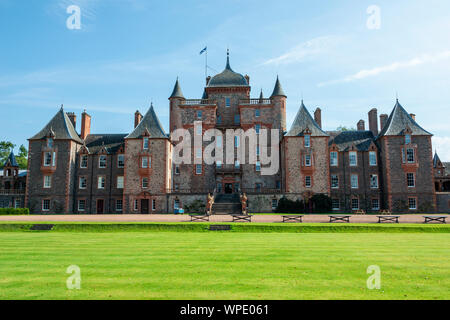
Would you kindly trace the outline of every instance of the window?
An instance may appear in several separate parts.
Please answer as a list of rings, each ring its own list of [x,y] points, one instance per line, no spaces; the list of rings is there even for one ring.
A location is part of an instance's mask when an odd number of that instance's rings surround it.
[[[305,186],[306,188],[310,188],[311,186],[311,176],[305,176]]]
[[[180,209],[180,201],[177,199],[175,199],[174,202],[174,209]]]
[[[357,189],[358,187],[358,175],[352,174],[351,177],[351,188],[353,189]]]
[[[47,141],[47,147],[49,148],[53,148],[53,139],[52,138],[48,138]]]
[[[98,178],[98,189],[104,189],[105,187],[106,178],[102,176],[101,176],[99,177]]]
[[[88,166],[88,155],[81,155],[80,160],[80,168],[87,168]]]
[[[414,163],[415,161],[415,156],[414,149],[410,148],[408,148],[407,151],[407,162],[410,163]]]
[[[235,136],[234,143],[235,141],[235,147],[239,147],[240,145],[240,137],[239,136]]]
[[[407,173],[407,186],[410,187],[415,187],[415,177],[414,173]]]
[[[408,198],[408,203],[410,211],[411,210],[416,210],[417,208],[416,198]]]
[[[55,167],[56,165],[56,154],[54,151],[52,154],[52,166]]]
[[[222,161],[218,160],[216,162],[216,167],[220,169],[221,167],[222,169]]]
[[[152,201],[152,211],[155,211],[156,209],[156,201],[154,198]]]
[[[262,171],[261,170],[261,165],[260,161],[257,161],[255,165],[255,170],[258,172]]]
[[[46,166],[47,167],[52,165],[52,153],[50,152],[45,152],[44,155],[44,166]]]
[[[216,142],[216,147],[217,147],[221,148],[222,146],[222,138],[224,137],[220,136],[216,136],[215,140]]]
[[[121,212],[123,209],[123,200],[121,199],[117,199],[116,202],[116,211]]]
[[[201,121],[202,117],[202,111],[200,110],[198,111],[197,112],[197,119],[200,119]]]
[[[240,168],[240,164],[239,160],[236,160],[234,164],[236,169],[239,169]]]
[[[87,187],[87,178],[85,177],[80,177],[79,180],[79,189],[86,189]]]
[[[304,138],[304,147],[310,147],[310,141],[311,143],[310,136],[311,135],[305,135]]]
[[[255,117],[260,117],[260,109],[255,109]]]
[[[240,115],[236,115],[235,114],[234,119],[235,124],[239,124],[240,122]]]
[[[99,158],[99,168],[106,168],[107,160],[107,159],[106,155],[101,155]]]
[[[354,197],[351,201],[351,206],[352,210],[359,210],[359,199],[355,198]]]
[[[278,206],[278,200],[276,199],[272,199],[272,210],[275,210]]]
[[[405,153],[405,149],[402,148],[401,150],[402,152],[402,163],[405,163],[406,161]]]
[[[261,125],[260,124],[256,124],[255,127],[256,134],[260,134]]]
[[[380,199],[372,199],[372,210],[378,210],[380,209],[379,200]]]
[[[375,175],[370,175],[370,187],[373,189],[377,189],[378,187],[378,175],[377,175],[373,174]]]
[[[405,136],[405,144],[407,145],[411,143],[411,135],[407,134]]]
[[[195,154],[196,158],[202,159],[200,158],[202,158],[202,149],[200,148],[196,148],[196,152]]]
[[[86,200],[79,200],[78,203],[78,211],[85,211],[86,205]]]
[[[339,180],[338,175],[332,175],[331,178],[331,188],[337,189],[338,187],[339,189]]]
[[[180,174],[180,169],[179,165],[175,165],[175,174],[178,174],[176,175]]]
[[[42,211],[49,211],[50,209],[50,200],[48,199],[44,199],[42,202]]]
[[[340,210],[340,203],[339,199],[332,199],[332,210]]]
[[[221,115],[217,116],[217,124],[221,124],[221,116],[219,116]]]
[[[14,208],[20,208],[21,206],[21,200],[19,199],[15,199],[14,204]]]
[[[148,189],[149,182],[148,178],[142,178],[142,188],[146,189],[147,187]]]
[[[202,165],[200,164],[196,164],[196,174],[198,175],[202,174]]]
[[[369,165],[372,166],[376,166],[377,164],[377,159],[376,152],[374,151],[370,151],[369,154]]]
[[[118,155],[118,168],[124,168],[125,162],[125,156],[123,154],[119,154],[121,155]]]
[[[202,135],[202,125],[196,124],[198,125],[195,125],[196,130],[196,134],[198,135]]]
[[[175,191],[179,191],[179,184],[174,184],[174,189]]]
[[[309,166],[307,167],[311,166],[311,155],[305,155],[305,166]]]
[[[124,187],[124,177],[122,176],[118,176],[117,179],[117,189],[123,189]]]
[[[256,146],[256,155],[259,156],[260,154],[260,147],[258,146]]]
[[[138,201],[136,198],[134,201],[134,206],[133,207],[134,211],[138,211]]]
[[[281,189],[281,182],[282,181],[278,180],[276,182],[276,189]]]
[[[149,138],[147,137],[146,136],[143,140],[143,148],[144,150],[148,150],[149,148]]]
[[[262,185],[260,184],[262,183],[257,183],[256,182],[255,187],[256,192],[261,192]]]
[[[228,96],[226,99],[225,97],[225,103],[226,107],[230,107],[231,105],[231,100]]]
[[[141,160],[141,168],[148,168],[150,167],[149,158],[150,157],[142,157]]]
[[[357,166],[357,152],[352,152],[354,151],[350,152],[349,153],[349,160],[350,166]]]
[[[47,188],[51,188],[52,177],[50,176],[44,176],[44,188],[49,189]]]
[[[330,152],[330,166],[337,166],[338,164],[338,153],[334,151],[332,152]]]

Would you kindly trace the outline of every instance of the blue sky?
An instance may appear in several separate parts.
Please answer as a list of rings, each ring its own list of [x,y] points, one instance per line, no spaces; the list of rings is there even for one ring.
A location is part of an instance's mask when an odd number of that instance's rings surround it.
[[[80,113],[85,108],[93,116],[92,133],[126,133],[132,129],[135,110],[146,112],[152,100],[166,131],[169,119],[168,98],[178,75],[185,98],[201,98],[204,84],[204,56],[199,56],[199,51],[207,45],[210,74],[222,71],[225,65],[226,49],[230,47],[231,65],[235,71],[249,75],[253,96],[258,96],[261,87],[266,97],[271,94],[277,73],[288,97],[288,125],[292,121],[298,109],[302,94],[309,111],[321,106],[324,129],[332,130],[341,125],[355,127],[359,119],[367,120],[367,112],[375,106],[382,113],[390,113],[395,103],[396,92],[407,111],[416,114],[418,123],[434,134],[433,142],[442,160],[450,161],[450,2],[446,0],[409,1],[270,1],[242,0],[214,1],[84,0],[0,0],[0,108],[3,117],[0,128],[0,140],[10,140],[19,145],[42,128],[64,103],[65,110]],[[81,10],[81,30],[68,30],[66,7],[77,4]],[[372,5],[380,7],[380,29],[369,29],[367,8]]]

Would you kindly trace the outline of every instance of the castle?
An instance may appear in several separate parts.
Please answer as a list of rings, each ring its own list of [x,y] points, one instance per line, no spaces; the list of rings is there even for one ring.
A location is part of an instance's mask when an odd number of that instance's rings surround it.
[[[247,193],[249,212],[270,212],[275,209],[280,198],[307,199],[316,194],[324,194],[332,198],[332,210],[336,212],[349,212],[363,210],[370,213],[385,210],[404,212],[433,211],[436,205],[431,134],[417,123],[413,114],[409,114],[397,100],[390,115],[379,115],[380,128],[376,108],[368,112],[368,131],[363,120],[358,122],[356,131],[326,131],[322,130],[321,111],[318,107],[312,116],[302,101],[291,128],[286,128],[286,95],[277,76],[272,94],[266,99],[262,93],[256,98],[251,98],[250,78],[233,71],[228,56],[224,71],[212,77],[207,77],[202,99],[185,99],[178,78],[169,99],[170,111],[170,134],[165,133],[152,105],[143,117],[139,111],[135,112],[134,130],[128,134],[90,134],[91,118],[85,111],[81,116],[81,131],[77,132],[76,115],[61,108],[45,127],[29,140],[29,158],[25,202],[33,213],[171,213],[198,200],[205,203],[208,192],[231,203],[242,193]],[[202,158],[211,142],[204,138],[182,157],[192,160],[185,163],[174,162],[177,145],[182,139],[173,133],[183,129],[193,140],[210,132],[219,133],[210,139],[216,147],[235,151],[228,161],[217,160],[213,163],[205,163]],[[252,128],[259,140],[263,130],[280,131],[278,136],[267,135],[270,145],[265,152],[279,159],[279,165],[272,174],[261,174],[266,165],[261,159],[264,155],[258,144],[255,149],[245,148],[247,140],[240,135],[231,140],[220,135],[231,129],[247,132]],[[252,156],[256,159],[253,163],[249,160]]]

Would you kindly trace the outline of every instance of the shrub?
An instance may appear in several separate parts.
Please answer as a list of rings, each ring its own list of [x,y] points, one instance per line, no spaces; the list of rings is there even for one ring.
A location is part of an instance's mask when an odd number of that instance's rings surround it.
[[[27,208],[0,208],[0,215],[29,215],[30,213],[29,209]]]
[[[318,213],[326,213],[331,212],[332,208],[332,199],[326,195],[322,194],[315,194],[311,199],[311,200],[313,204],[313,212]]]
[[[201,213],[205,212],[206,208],[205,204],[203,201],[199,200],[194,200],[194,201],[184,207],[186,213]]]
[[[275,212],[280,213],[304,213],[305,211],[305,205],[303,201],[301,200],[295,200],[297,201],[290,200],[285,197],[283,197],[278,201],[278,205],[275,211]]]

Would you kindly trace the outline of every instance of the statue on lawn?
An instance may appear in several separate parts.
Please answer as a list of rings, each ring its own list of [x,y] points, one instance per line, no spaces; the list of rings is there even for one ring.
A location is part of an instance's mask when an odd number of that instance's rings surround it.
[[[212,207],[214,202],[214,197],[209,193],[208,192],[206,207],[206,213],[209,215],[211,215],[212,211]]]
[[[241,202],[242,210],[242,214],[246,215],[247,213],[247,197],[245,193],[244,192],[241,196]]]

